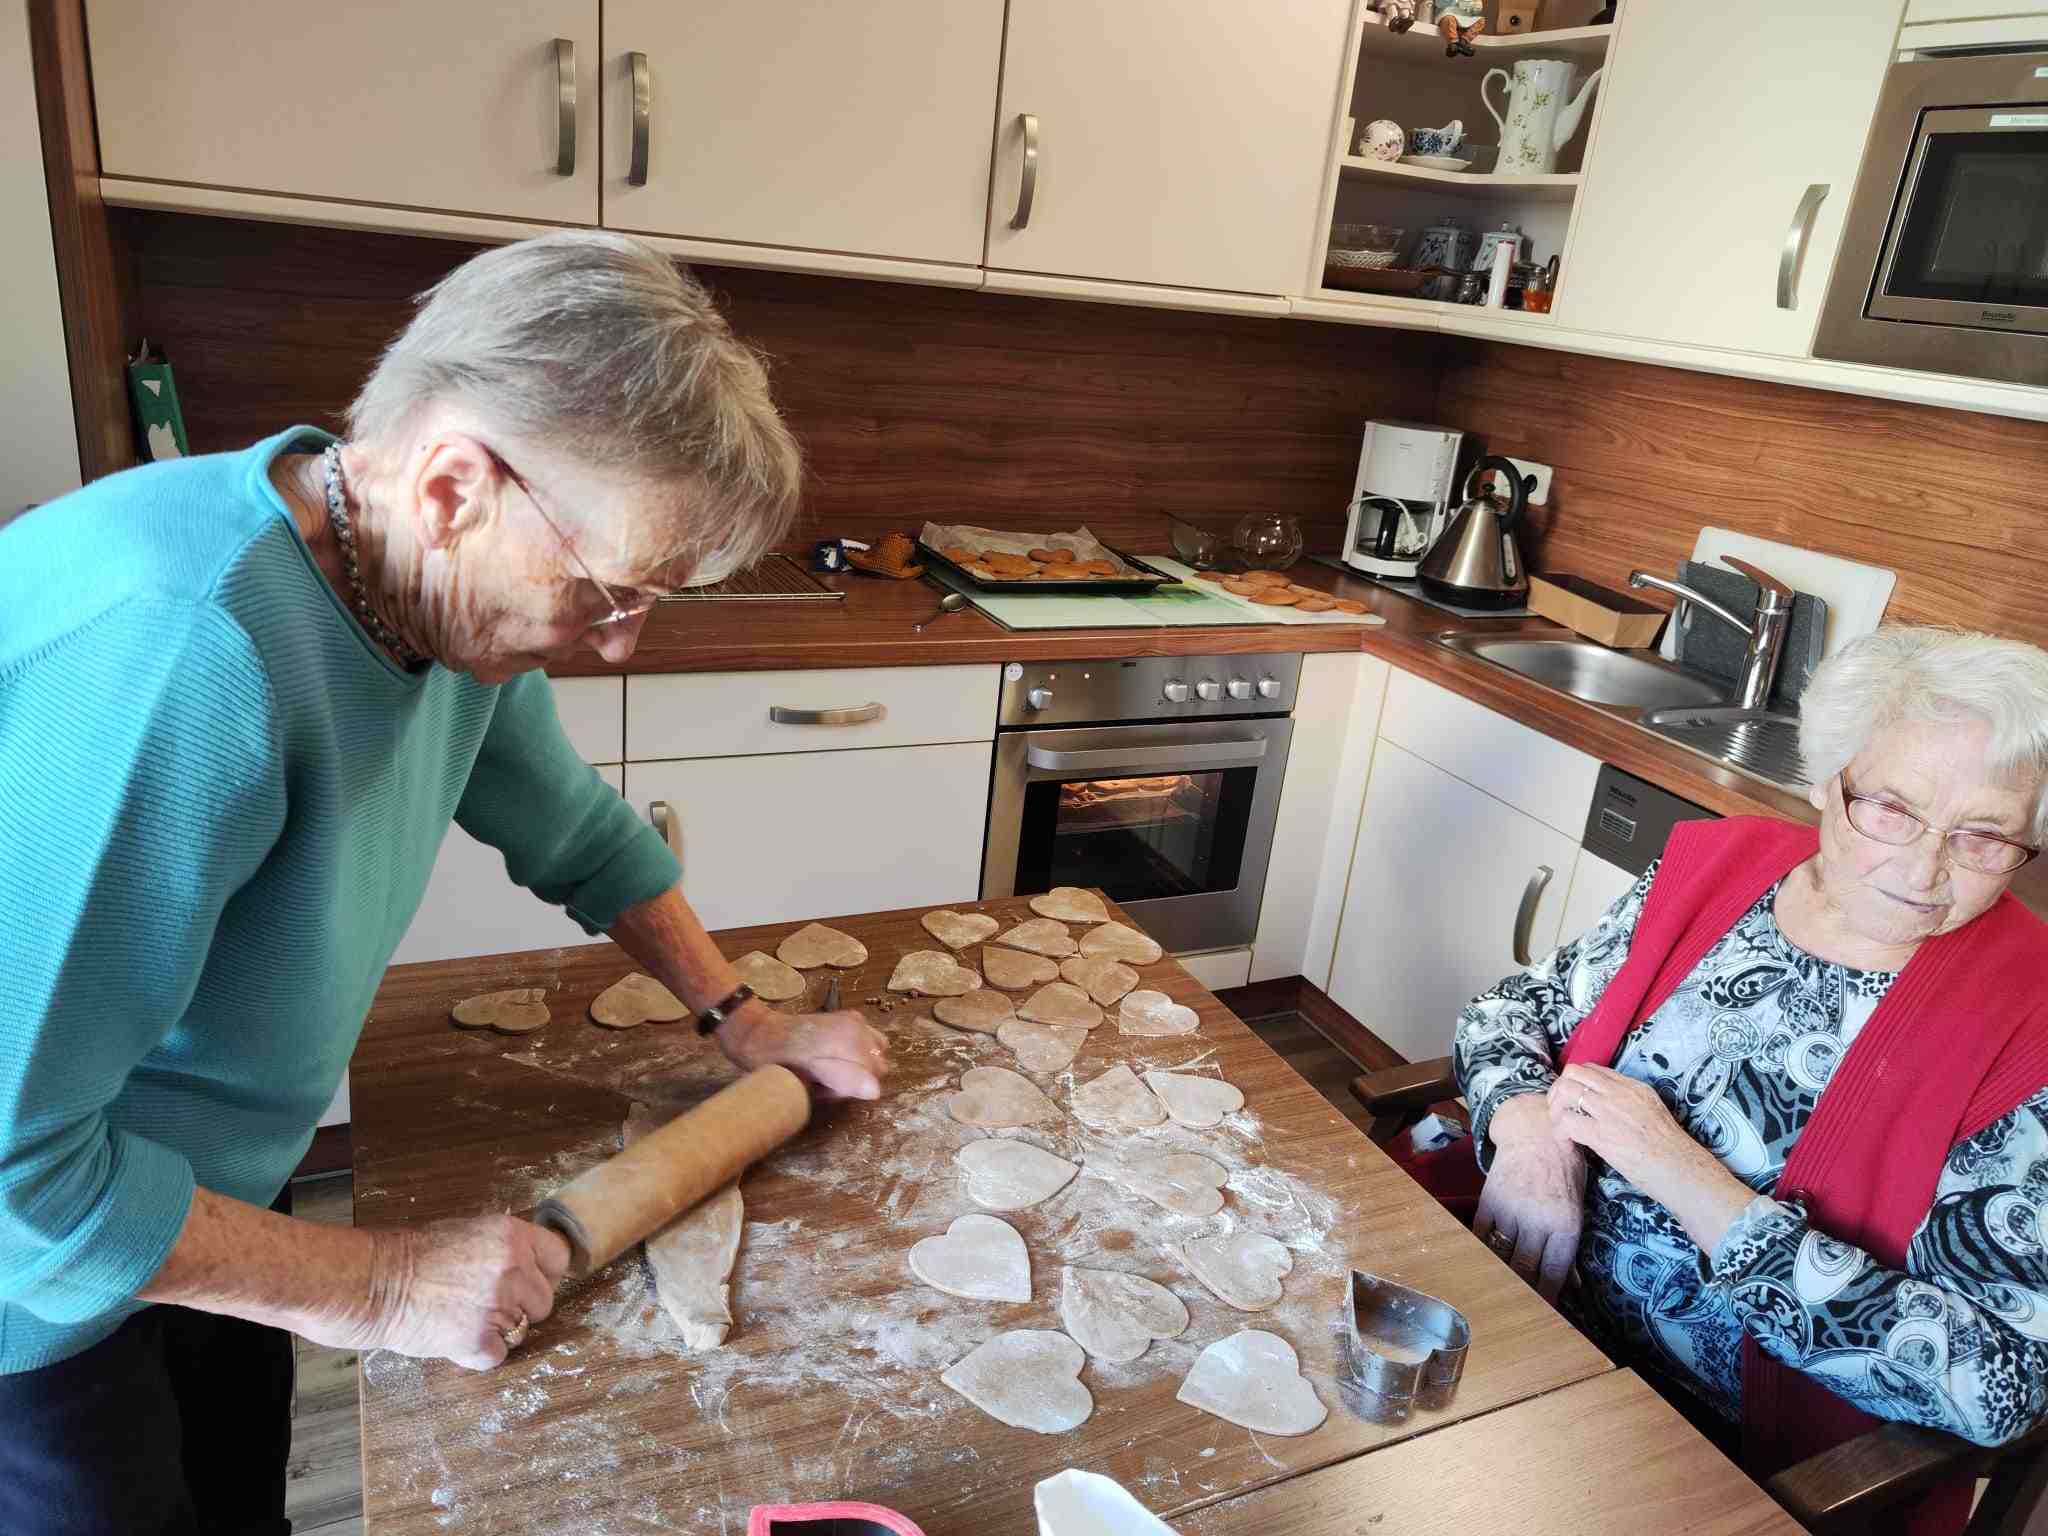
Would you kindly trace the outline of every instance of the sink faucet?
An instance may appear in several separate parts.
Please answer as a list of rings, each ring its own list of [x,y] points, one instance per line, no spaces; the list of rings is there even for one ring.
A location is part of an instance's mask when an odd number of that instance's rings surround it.
[[[1776,578],[1741,559],[1723,555],[1724,563],[1752,580],[1761,591],[1753,620],[1746,620],[1719,603],[1682,584],[1639,570],[1630,572],[1630,587],[1662,590],[1732,626],[1748,639],[1737,702],[1746,710],[1765,710],[1775,679],[1789,623],[1795,593]]]

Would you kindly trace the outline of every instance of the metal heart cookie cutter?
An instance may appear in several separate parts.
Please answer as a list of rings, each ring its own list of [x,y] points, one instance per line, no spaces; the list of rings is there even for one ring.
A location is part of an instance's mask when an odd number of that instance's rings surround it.
[[[1450,1402],[1461,1378],[1470,1345],[1470,1326],[1465,1314],[1439,1298],[1366,1272],[1353,1270],[1346,1306],[1348,1373],[1351,1383],[1372,1400],[1370,1418],[1390,1423],[1405,1420],[1414,1407],[1441,1408]]]

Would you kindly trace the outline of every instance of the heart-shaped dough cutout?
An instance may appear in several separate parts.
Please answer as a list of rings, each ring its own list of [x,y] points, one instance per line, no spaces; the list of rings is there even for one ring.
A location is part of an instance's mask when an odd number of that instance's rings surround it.
[[[1164,993],[1140,988],[1123,997],[1118,1016],[1119,1029],[1125,1035],[1159,1037],[1178,1036],[1193,1032],[1199,1024],[1199,1015],[1194,1009],[1174,1002]]]
[[[1060,1312],[1063,1327],[1088,1354],[1111,1363],[1126,1363],[1142,1356],[1152,1340],[1179,1337],[1191,1320],[1185,1305],[1166,1288],[1144,1277],[1120,1272],[1068,1267],[1062,1273]]]
[[[1039,918],[1025,921],[992,939],[994,944],[1056,958],[1072,955],[1076,952],[1076,944],[1064,925],[1052,919]]]
[[[1058,1330],[1030,1329],[1005,1332],[981,1345],[942,1374],[941,1381],[993,1418],[1013,1427],[1049,1434],[1075,1429],[1092,1414],[1093,1398],[1078,1377],[1087,1357],[1079,1345]]]
[[[1293,1255],[1282,1243],[1261,1234],[1243,1232],[1190,1239],[1180,1245],[1180,1256],[1191,1274],[1220,1299],[1241,1311],[1263,1311],[1277,1304],[1283,1296],[1282,1279],[1293,1268]]]
[[[644,1022],[668,1022],[685,1018],[689,1011],[664,985],[647,975],[635,972],[606,988],[593,999],[589,1011],[593,1021],[606,1027],[622,1029],[634,1027]]]
[[[1135,987],[1139,978],[1136,970],[1111,956],[1076,956],[1064,960],[1059,967],[1059,975],[1066,981],[1083,989],[1097,1005],[1106,1008],[1115,1004]]]
[[[1103,1012],[1080,988],[1065,982],[1052,982],[1039,990],[1015,1011],[1019,1017],[1040,1023],[1078,1025],[1086,1030],[1102,1023]]]
[[[962,995],[942,997],[933,1005],[931,1012],[939,1021],[958,1029],[987,1034],[995,1034],[1003,1023],[1015,1015],[1010,998],[989,988],[978,988]]]
[[[1002,1023],[997,1030],[998,1040],[1014,1052],[1021,1067],[1028,1072],[1044,1074],[1063,1071],[1071,1064],[1088,1034],[1085,1028],[1077,1025],[1051,1024],[1013,1018]]]
[[[1044,917],[1067,923],[1101,923],[1109,920],[1109,912],[1102,900],[1091,891],[1080,887],[1062,886],[1030,898],[1029,903],[1032,910]]]
[[[1022,1237],[1006,1223],[990,1215],[968,1214],[954,1220],[946,1233],[925,1238],[913,1246],[909,1255],[909,1267],[918,1278],[950,1295],[970,1300],[1028,1302],[1031,1298],[1029,1257]]]
[[[1328,1413],[1311,1384],[1300,1372],[1297,1353],[1283,1338],[1262,1330],[1244,1330],[1212,1344],[1202,1352],[1176,1395],[1178,1400],[1227,1421],[1258,1432],[1285,1435],[1307,1434],[1323,1423]]]
[[[922,926],[934,937],[951,949],[962,950],[985,940],[1001,927],[996,919],[982,913],[962,913],[950,910],[940,910],[924,914],[920,920]]]
[[[1044,956],[989,945],[982,950],[983,967],[988,982],[994,986],[1014,990],[1029,988],[1054,980],[1059,976],[1059,966],[1052,960]]]
[[[980,977],[976,972],[959,964],[951,955],[937,951],[915,951],[905,955],[897,962],[888,984],[889,990],[938,997],[963,995],[980,987]]]
[[[976,1067],[961,1076],[961,1089],[948,1102],[948,1113],[959,1123],[990,1129],[1010,1128],[1057,1117],[1057,1107],[1027,1078],[1001,1067]]]
[[[1134,965],[1147,965],[1162,959],[1163,951],[1160,945],[1146,935],[1121,923],[1111,921],[1091,930],[1078,943],[1079,953],[1089,956],[1107,956]]]
[[[770,1002],[789,1000],[803,995],[808,985],[799,972],[784,962],[761,951],[751,951],[737,958],[733,963],[735,971],[741,981],[750,986],[759,997]]]
[[[1144,1081],[1159,1097],[1174,1122],[1191,1128],[1204,1129],[1219,1125],[1225,1117],[1244,1107],[1244,1096],[1241,1091],[1221,1079],[1153,1069],[1144,1075]]]
[[[1078,1165],[1023,1141],[1000,1137],[990,1137],[968,1143],[954,1157],[965,1175],[968,1197],[985,1210],[1014,1211],[1036,1205],[1062,1190],[1081,1171]]]
[[[489,1028],[503,1034],[525,1034],[540,1028],[549,1022],[550,1015],[545,1002],[546,989],[539,987],[502,990],[478,995],[459,1001],[452,1011],[453,1021],[459,1026],[470,1028]]]
[[[1164,1123],[1168,1117],[1165,1108],[1126,1065],[1118,1065],[1095,1079],[1075,1089],[1071,1096],[1070,1107],[1078,1119],[1099,1130],[1144,1129]]]
[[[1228,1170],[1208,1157],[1188,1152],[1132,1153],[1108,1167],[1109,1176],[1127,1189],[1178,1215],[1200,1217],[1216,1214],[1225,1203],[1222,1191],[1228,1180]]]
[[[869,954],[867,947],[852,936],[818,923],[811,923],[786,937],[778,947],[775,955],[786,964],[800,970],[825,966],[848,968],[864,964]]]

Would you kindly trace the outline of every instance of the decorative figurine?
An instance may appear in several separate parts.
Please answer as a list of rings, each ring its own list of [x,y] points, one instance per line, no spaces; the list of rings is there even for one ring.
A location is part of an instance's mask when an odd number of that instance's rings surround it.
[[[1384,19],[1384,25],[1391,34],[1400,35],[1409,31],[1416,22],[1417,0],[1374,0],[1374,8]]]
[[[1447,42],[1446,57],[1454,58],[1459,56],[1472,57],[1475,51],[1470,40],[1485,31],[1487,23],[1483,16],[1474,19],[1469,25],[1461,23],[1457,15],[1446,13],[1437,19],[1437,29]]]

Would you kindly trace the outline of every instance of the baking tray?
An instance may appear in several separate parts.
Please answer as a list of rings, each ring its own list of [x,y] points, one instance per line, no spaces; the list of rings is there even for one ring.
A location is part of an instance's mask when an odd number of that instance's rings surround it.
[[[1107,545],[1102,546],[1123,563],[1148,573],[1142,577],[1099,577],[1051,582],[1032,578],[983,580],[920,540],[917,547],[921,557],[948,572],[969,590],[1009,594],[1054,594],[1061,595],[1114,594],[1146,594],[1176,583],[1178,578],[1162,572],[1131,554]]]

